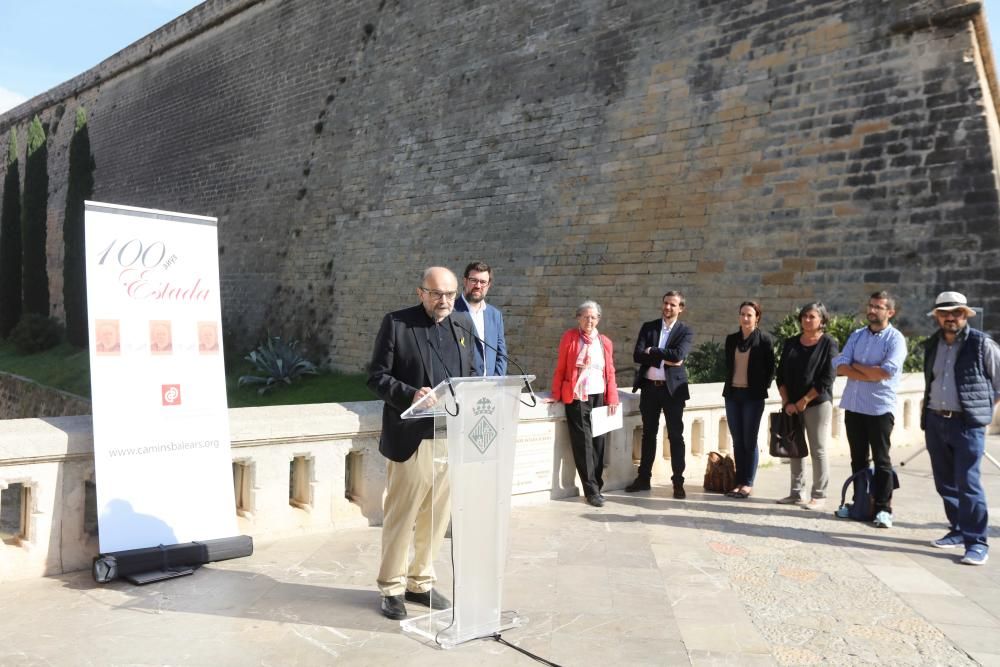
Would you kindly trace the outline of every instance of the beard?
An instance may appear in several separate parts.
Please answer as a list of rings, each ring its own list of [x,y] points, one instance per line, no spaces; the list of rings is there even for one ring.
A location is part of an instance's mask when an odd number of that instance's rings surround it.
[[[485,299],[485,295],[481,291],[477,293],[470,291],[464,295],[467,302],[472,303],[480,303]]]

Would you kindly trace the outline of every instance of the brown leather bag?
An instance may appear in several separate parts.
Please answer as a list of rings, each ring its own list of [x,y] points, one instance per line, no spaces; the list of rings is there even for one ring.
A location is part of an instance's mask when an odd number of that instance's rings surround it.
[[[708,454],[703,486],[706,492],[727,493],[734,488],[736,473],[734,460],[728,455],[713,451]]]

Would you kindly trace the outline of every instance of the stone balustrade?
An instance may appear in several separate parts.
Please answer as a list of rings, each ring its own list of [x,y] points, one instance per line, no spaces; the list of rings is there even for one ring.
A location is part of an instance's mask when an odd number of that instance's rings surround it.
[[[378,450],[381,402],[352,403],[230,409],[234,482],[239,531],[260,540],[272,540],[305,532],[335,530],[342,527],[381,524],[386,465]],[[0,509],[4,531],[0,545],[0,580],[32,577],[89,568],[92,557],[98,553],[91,417],[0,420]],[[575,470],[561,405],[539,403],[535,408],[521,407],[513,488],[516,503],[576,496]],[[686,476],[690,487],[701,486],[705,453],[731,450],[720,384],[694,385],[684,418],[689,453]],[[638,395],[622,391],[624,427],[610,435],[606,453],[605,490],[621,489],[633,479],[641,435]],[[918,412],[923,388],[922,377],[911,373],[902,382],[893,441],[895,448],[922,442]],[[836,409],[832,426],[832,452],[846,453],[842,411]],[[669,485],[670,464],[662,449],[663,428],[652,482]],[[766,417],[761,426],[762,466],[775,462],[766,454]],[[838,379],[834,393],[839,398],[844,379]],[[768,412],[778,409],[778,400],[769,402]],[[909,455],[904,449],[896,459]],[[185,481],[178,480],[178,493]]]

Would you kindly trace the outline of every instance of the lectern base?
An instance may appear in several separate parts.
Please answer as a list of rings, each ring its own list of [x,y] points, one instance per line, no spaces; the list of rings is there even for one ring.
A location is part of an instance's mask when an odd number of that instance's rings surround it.
[[[513,611],[502,612],[499,619],[471,627],[467,624],[461,626],[453,625],[453,609],[434,612],[402,621],[400,625],[403,631],[436,642],[441,648],[448,649],[464,642],[489,636],[497,632],[525,625],[528,620]]]

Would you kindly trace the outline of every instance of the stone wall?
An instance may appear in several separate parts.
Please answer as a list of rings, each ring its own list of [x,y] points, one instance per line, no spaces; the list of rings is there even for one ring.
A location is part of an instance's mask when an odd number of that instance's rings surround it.
[[[70,121],[78,104],[87,107],[96,162],[96,200],[219,216],[224,318],[230,345],[246,348],[268,329],[302,337],[336,368],[363,369],[382,313],[413,303],[419,270],[434,262],[461,269],[469,259],[483,258],[498,269],[491,300],[505,311],[510,351],[546,385],[560,335],[581,300],[594,297],[604,305],[602,328],[615,342],[624,376],[640,321],[658,317],[660,294],[682,288],[689,298],[687,317],[703,341],[735,329],[738,302],[760,298],[772,321],[806,300],[821,299],[840,312],[859,311],[869,291],[885,286],[902,296],[901,326],[907,332],[928,333],[924,314],[938,290],[960,289],[985,308],[987,329],[1000,329],[1000,254],[993,66],[979,2],[952,0],[619,0],[513,0],[506,3],[288,0],[211,0],[96,68],[0,117],[0,143],[14,130],[23,141],[29,117],[38,112],[51,129],[49,250],[54,312],[61,314],[61,227]]]
[[[0,420],[12,419],[91,415],[91,405],[89,400],[75,395],[42,385],[29,379],[7,373],[0,372]]]

